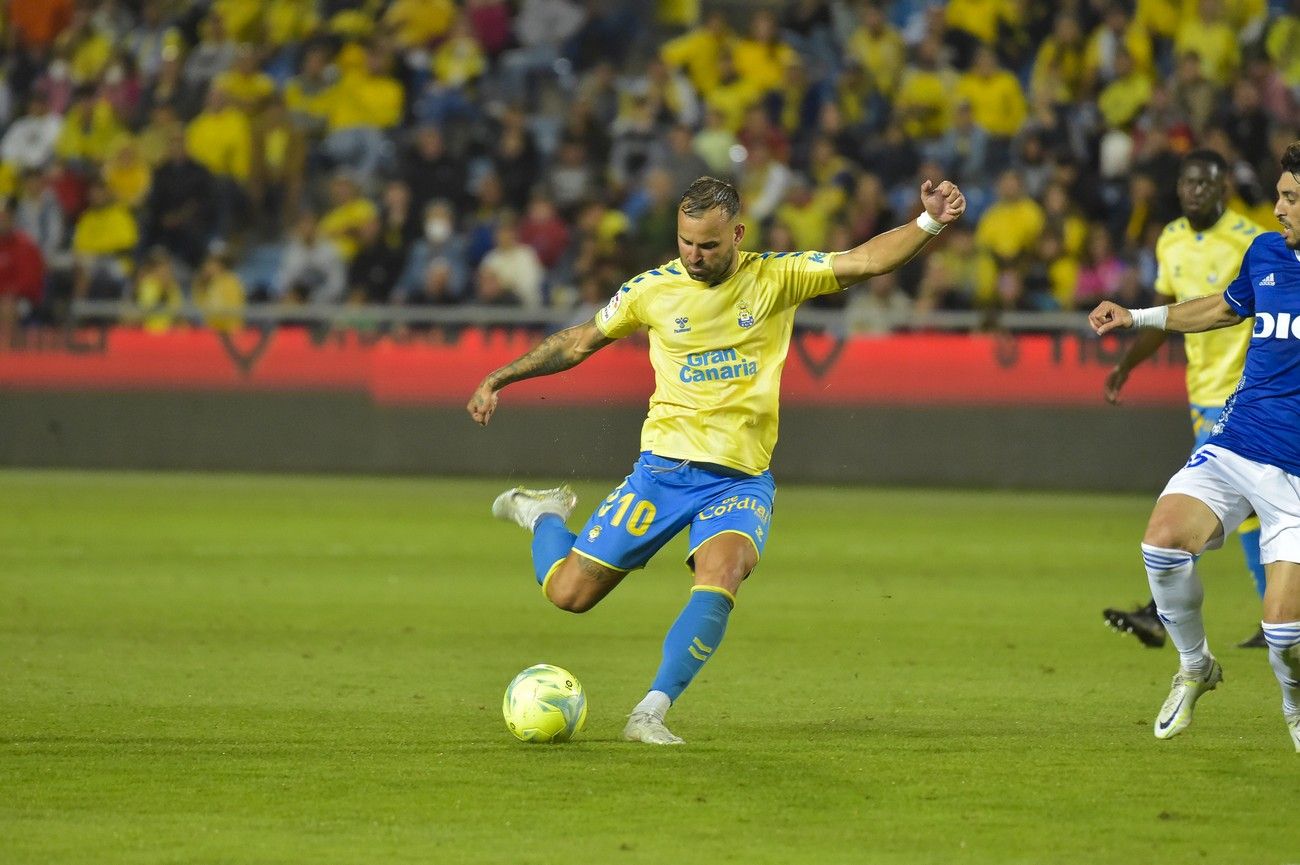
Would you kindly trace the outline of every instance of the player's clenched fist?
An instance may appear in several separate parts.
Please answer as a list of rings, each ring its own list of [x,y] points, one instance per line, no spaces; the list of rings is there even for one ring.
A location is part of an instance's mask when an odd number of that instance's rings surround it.
[[[944,225],[954,222],[963,214],[966,208],[966,200],[958,187],[949,181],[945,180],[936,185],[929,179],[922,183],[921,192],[922,201],[927,213],[935,220]]]
[[[483,426],[487,425],[497,405],[498,399],[498,393],[485,381],[480,385],[471,398],[467,406],[467,410],[475,422]]]
[[[1134,320],[1129,310],[1111,301],[1103,301],[1089,314],[1089,322],[1097,334],[1101,335],[1119,328],[1127,328],[1132,326]]]

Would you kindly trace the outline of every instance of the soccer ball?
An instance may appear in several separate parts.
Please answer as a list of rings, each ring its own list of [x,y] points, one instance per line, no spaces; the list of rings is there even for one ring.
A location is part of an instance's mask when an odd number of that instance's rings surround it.
[[[518,674],[507,687],[503,702],[503,714],[507,727],[516,738],[529,743],[555,743],[567,741],[584,727],[587,713],[586,696],[582,686],[571,673],[561,668],[546,664],[533,665]]]

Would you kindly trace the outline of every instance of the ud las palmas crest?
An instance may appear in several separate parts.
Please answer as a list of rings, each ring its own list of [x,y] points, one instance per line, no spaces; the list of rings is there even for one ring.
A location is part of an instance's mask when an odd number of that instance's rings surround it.
[[[738,323],[740,327],[745,328],[751,327],[755,321],[753,316],[746,302],[742,300],[738,304]]]

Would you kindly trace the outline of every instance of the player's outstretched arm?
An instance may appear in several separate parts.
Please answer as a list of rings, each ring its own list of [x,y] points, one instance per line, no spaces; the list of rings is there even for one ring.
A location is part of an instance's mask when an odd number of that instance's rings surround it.
[[[921,186],[921,200],[926,210],[918,219],[877,236],[850,250],[839,253],[832,260],[832,269],[841,287],[846,287],[871,277],[890,272],[908,262],[947,225],[958,219],[965,212],[966,204],[964,196],[955,184],[945,180],[936,185],[927,179]]]
[[[599,330],[594,319],[552,334],[532,350],[511,363],[488,374],[477,388],[466,408],[475,422],[486,426],[496,408],[500,390],[513,382],[560,372],[576,366],[595,352],[613,341]]]
[[[1089,315],[1090,324],[1099,336],[1120,328],[1151,326],[1170,331],[1185,333],[1201,332],[1235,325],[1243,320],[1228,304],[1222,295],[1208,295],[1171,305],[1137,310],[1129,310],[1110,301],[1103,301]]]

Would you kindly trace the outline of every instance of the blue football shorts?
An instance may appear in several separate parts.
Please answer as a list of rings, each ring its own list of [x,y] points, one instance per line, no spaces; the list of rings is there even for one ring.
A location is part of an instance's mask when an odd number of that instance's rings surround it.
[[[1224,406],[1205,406],[1193,404],[1189,404],[1190,414],[1195,441],[1192,449],[1193,453],[1200,449],[1207,442],[1224,411]]]
[[[685,527],[690,526],[687,565],[693,568],[694,552],[709,539],[729,531],[749,538],[761,558],[772,519],[775,483],[768,470],[754,477],[719,466],[706,467],[694,462],[665,458],[643,451],[632,471],[602,502],[578,534],[573,549],[585,557],[619,571],[630,571],[640,568]]]

